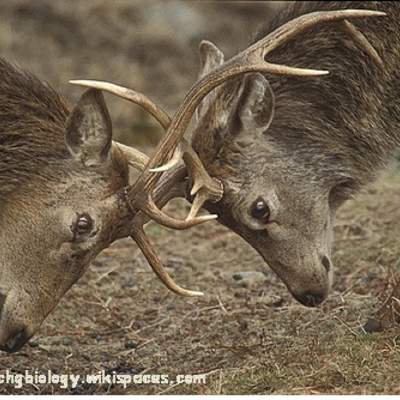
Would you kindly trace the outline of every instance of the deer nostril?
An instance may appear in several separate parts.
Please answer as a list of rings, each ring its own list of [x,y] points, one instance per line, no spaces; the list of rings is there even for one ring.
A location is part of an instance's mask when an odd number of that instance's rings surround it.
[[[0,314],[4,306],[6,299],[6,295],[0,292]]]
[[[17,351],[28,341],[30,336],[29,336],[27,331],[25,328],[10,336],[6,343],[4,347],[1,347],[1,349],[9,353],[12,353]]]
[[[321,262],[327,272],[329,272],[331,268],[331,263],[328,257],[327,256],[323,256],[321,260]]]

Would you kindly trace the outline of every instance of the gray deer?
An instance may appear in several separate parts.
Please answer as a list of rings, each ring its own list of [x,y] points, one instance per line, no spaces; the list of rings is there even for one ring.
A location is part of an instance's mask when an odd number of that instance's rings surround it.
[[[89,81],[76,81],[90,87],[70,112],[59,95],[47,85],[3,61],[0,67],[0,348],[10,352],[17,351],[32,336],[68,289],[78,280],[98,253],[119,238],[130,236],[134,239],[163,283],[179,295],[198,295],[202,293],[182,289],[168,276],[143,230],[143,225],[150,219],[174,229],[185,229],[214,218],[214,215],[197,216],[201,207],[217,212],[220,221],[245,238],[265,259],[299,301],[310,306],[319,304],[326,296],[330,285],[330,260],[332,223],[335,209],[370,177],[372,172],[393,147],[396,110],[390,99],[396,94],[395,61],[397,11],[394,6],[383,6],[389,16],[384,20],[370,20],[354,25],[347,20],[385,15],[381,12],[364,10],[364,5],[352,4],[356,10],[331,11],[347,7],[337,4],[323,7],[326,12],[312,13],[318,6],[296,7],[267,31],[271,32],[227,62],[216,47],[206,42],[201,45],[203,66],[202,77],[192,88],[172,119],[144,95],[109,83]],[[107,90],[142,106],[155,116],[167,131],[151,159],[136,150],[112,141],[111,121],[100,90]],[[186,220],[177,220],[160,210],[173,197],[187,197],[193,204]],[[182,139],[197,108],[199,120],[191,144]],[[137,180],[129,185],[129,165],[142,171]],[[298,64],[303,68],[289,67],[284,64]],[[315,66],[326,70],[309,69]]]
[[[399,92],[400,7],[396,3],[374,2],[299,2],[290,4],[266,29],[259,33],[253,45],[226,62],[223,53],[211,42],[202,42],[200,49],[202,67],[199,80],[189,93],[174,118],[168,131],[175,130],[182,137],[197,106],[197,119],[193,131],[191,147],[199,157],[209,180],[222,183],[223,193],[221,200],[206,197],[214,192],[209,188],[198,194],[197,200],[205,201],[204,208],[218,215],[218,221],[240,235],[256,250],[283,281],[296,299],[306,306],[317,306],[327,297],[332,281],[331,257],[335,212],[365,184],[372,181],[377,171],[387,163],[400,141],[400,106],[397,99]],[[135,102],[135,92],[100,82],[83,81],[78,83],[108,91]],[[170,161],[155,171],[163,171],[175,168],[180,158],[189,152],[185,143],[179,147]],[[325,23],[309,29],[310,12],[316,20],[326,15]],[[387,16],[383,18],[363,18],[350,22],[345,16]],[[300,27],[296,34],[288,33],[290,23]],[[285,66],[294,64],[302,68],[297,70]],[[316,67],[323,70],[304,70]],[[360,11],[365,8],[377,11]]]

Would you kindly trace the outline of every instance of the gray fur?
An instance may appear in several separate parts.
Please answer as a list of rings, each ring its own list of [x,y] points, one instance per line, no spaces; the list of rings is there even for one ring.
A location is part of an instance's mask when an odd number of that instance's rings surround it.
[[[400,47],[400,8],[396,2],[300,2],[288,5],[255,39],[261,38],[282,24],[300,15],[315,11],[347,9],[368,9],[385,11],[388,15],[382,18],[368,18],[351,21],[366,37],[384,61],[383,69],[359,46],[338,22],[322,25],[296,37],[267,56],[267,61],[279,64],[330,71],[329,76],[302,78],[267,76],[275,97],[275,113],[268,129],[263,129],[259,109],[247,109],[242,86],[247,77],[228,82],[215,92],[215,101],[204,110],[193,135],[193,145],[212,175],[222,180],[225,188],[224,199],[216,205],[209,204],[207,209],[220,215],[220,221],[245,238],[264,258],[298,299],[308,305],[309,301],[304,301],[304,293],[314,293],[319,300],[325,298],[330,285],[330,273],[324,272],[325,257],[330,257],[332,242],[332,230],[336,209],[365,184],[371,182],[379,170],[385,166],[400,142],[400,105],[398,98],[400,91],[399,51]],[[252,202],[261,196],[271,208],[271,222],[263,226],[249,214]],[[248,116],[243,125],[243,114]],[[266,120],[270,111],[264,111]],[[251,124],[251,112],[255,122]]]

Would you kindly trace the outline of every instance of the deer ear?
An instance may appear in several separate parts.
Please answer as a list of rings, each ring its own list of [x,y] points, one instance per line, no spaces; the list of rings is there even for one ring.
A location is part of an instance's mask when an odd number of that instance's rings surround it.
[[[72,156],[80,161],[86,166],[93,166],[103,164],[109,156],[112,142],[112,126],[110,117],[101,91],[94,89],[88,89],[81,97],[69,116],[66,127],[65,140],[68,148]]]
[[[209,73],[216,68],[224,63],[224,55],[220,49],[216,45],[209,41],[203,40],[199,46],[201,69],[199,76],[200,78]]]
[[[221,50],[218,49],[218,47],[209,41],[203,40],[200,44],[199,48],[200,56],[200,62],[201,66],[200,68],[199,79],[200,79],[224,63],[224,55]],[[197,121],[204,115],[208,108],[215,98],[215,90],[207,96],[203,100],[196,110],[196,115]]]
[[[271,87],[267,79],[261,73],[255,73],[253,74],[246,75],[242,85],[240,98],[238,104],[238,114],[243,127],[247,132],[249,130],[262,133],[266,131],[273,120],[275,107],[275,97]]]

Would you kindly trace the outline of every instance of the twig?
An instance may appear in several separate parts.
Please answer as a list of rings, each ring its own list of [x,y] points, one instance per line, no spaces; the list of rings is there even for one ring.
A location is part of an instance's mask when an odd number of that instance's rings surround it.
[[[355,336],[358,337],[359,335],[359,333],[353,330],[351,327],[338,317],[336,316],[333,317],[337,320],[345,327]]]
[[[223,304],[221,299],[219,294],[217,297],[217,299],[221,309],[224,313],[224,314],[228,314],[228,312]]]

